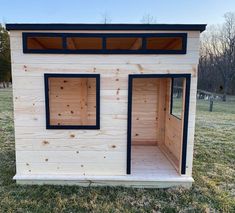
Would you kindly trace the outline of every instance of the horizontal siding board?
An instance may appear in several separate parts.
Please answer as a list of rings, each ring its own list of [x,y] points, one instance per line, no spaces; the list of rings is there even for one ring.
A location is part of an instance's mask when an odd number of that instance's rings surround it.
[[[60,138],[56,139],[41,139],[37,138],[33,139],[28,139],[24,138],[22,139],[17,139],[16,148],[17,151],[71,151],[97,151],[120,152],[124,152],[126,149],[126,141],[121,139],[113,139],[111,140],[107,139],[103,139],[101,140],[96,138],[83,140],[83,139],[72,138],[64,139]]]
[[[106,77],[126,77],[130,74],[145,74],[150,73],[148,74],[159,73],[190,73],[195,74],[197,68],[195,64],[174,64],[174,63],[166,65],[164,64],[138,64],[140,63],[132,64],[119,65],[115,64],[96,64],[92,63],[86,64],[74,64],[64,63],[62,68],[61,64],[36,64],[38,63],[32,64],[27,62],[22,64],[14,64],[13,62],[12,69],[12,73],[14,77],[17,76],[27,77],[36,76],[42,77],[46,73],[86,73],[90,74],[97,73],[101,74]]]
[[[112,175],[125,175],[125,163],[123,159],[123,162],[116,162],[115,164],[111,163],[107,164],[100,163],[93,164],[95,163],[87,163],[83,165],[83,167],[77,163],[47,163],[49,162],[41,163],[31,163],[30,165],[26,165],[26,163],[17,163],[17,174],[45,174],[72,175],[82,175],[86,176],[87,175],[110,175],[110,171],[111,171]]]
[[[56,139],[61,138],[66,139],[70,138],[85,139],[89,139],[96,138],[101,140],[104,139],[119,139],[126,140],[127,132],[126,127],[120,127],[119,129],[115,129],[111,126],[107,127],[106,127],[99,130],[46,130],[45,127],[16,127],[15,130],[16,139],[20,138],[21,139],[27,138],[32,139],[36,138],[47,139]]]
[[[30,166],[30,163],[71,163],[84,164],[88,163],[99,164],[109,164],[117,162],[122,162],[125,157],[125,150],[122,151],[124,152],[108,151],[85,151],[81,150],[65,151],[53,151],[55,150],[47,151],[18,151],[17,149],[16,154],[16,159],[18,163],[28,163]]]
[[[53,63],[62,64],[67,63],[76,64],[74,63],[83,64],[95,63],[98,64],[160,64],[172,64],[170,63],[179,64],[197,64],[199,57],[199,51],[191,51],[184,55],[140,55],[92,55],[64,54],[24,54],[20,51],[12,51],[12,61],[14,64],[27,62],[28,63],[55,64]]]

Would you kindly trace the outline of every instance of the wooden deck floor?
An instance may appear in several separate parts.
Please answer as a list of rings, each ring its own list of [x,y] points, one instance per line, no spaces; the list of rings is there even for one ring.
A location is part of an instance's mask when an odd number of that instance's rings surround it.
[[[178,177],[180,176],[172,165],[166,157],[162,152],[157,146],[144,146],[138,145],[140,146],[134,145],[136,146],[132,146],[132,154],[131,163],[132,161],[131,168],[131,175],[134,176],[143,176],[143,175],[158,179],[160,177]]]

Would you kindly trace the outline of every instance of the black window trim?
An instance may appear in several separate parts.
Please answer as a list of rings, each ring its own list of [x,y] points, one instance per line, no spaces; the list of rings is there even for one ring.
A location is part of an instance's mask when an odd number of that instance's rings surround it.
[[[100,129],[100,74],[68,74],[50,73],[44,73],[45,96],[45,100],[46,118],[46,129]],[[55,78],[95,78],[96,80],[96,124],[94,125],[51,125],[50,122],[50,115],[49,96],[49,88],[48,79],[52,77]]]
[[[22,32],[23,46],[23,53],[30,53],[51,54],[187,54],[187,33],[55,33],[29,32]],[[143,49],[139,50],[109,50],[105,49],[106,47],[106,38],[110,37],[136,37],[140,37],[143,39],[142,44]],[[146,50],[146,37],[182,37],[182,50]],[[66,37],[101,37],[103,41],[102,44],[102,50],[72,50],[66,49]],[[63,49],[51,50],[46,50],[28,49],[27,44],[27,38],[32,36],[47,37],[62,37],[63,41]]]

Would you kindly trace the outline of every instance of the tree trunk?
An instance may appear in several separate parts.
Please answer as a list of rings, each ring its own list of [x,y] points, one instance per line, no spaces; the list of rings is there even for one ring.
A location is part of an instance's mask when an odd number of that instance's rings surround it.
[[[228,82],[226,78],[224,81],[224,88],[223,99],[222,99],[225,103],[227,99]]]

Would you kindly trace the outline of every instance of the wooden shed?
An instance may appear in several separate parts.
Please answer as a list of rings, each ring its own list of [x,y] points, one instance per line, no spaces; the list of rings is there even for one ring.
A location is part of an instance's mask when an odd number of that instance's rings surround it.
[[[6,26],[10,33],[14,106],[15,137],[16,155],[16,174],[14,178],[18,183],[27,184],[62,184],[95,185],[117,185],[139,187],[167,187],[179,185],[190,187],[193,181],[192,170],[196,99],[197,81],[197,68],[199,56],[199,41],[200,33],[205,30],[206,25],[172,24],[7,24]]]

